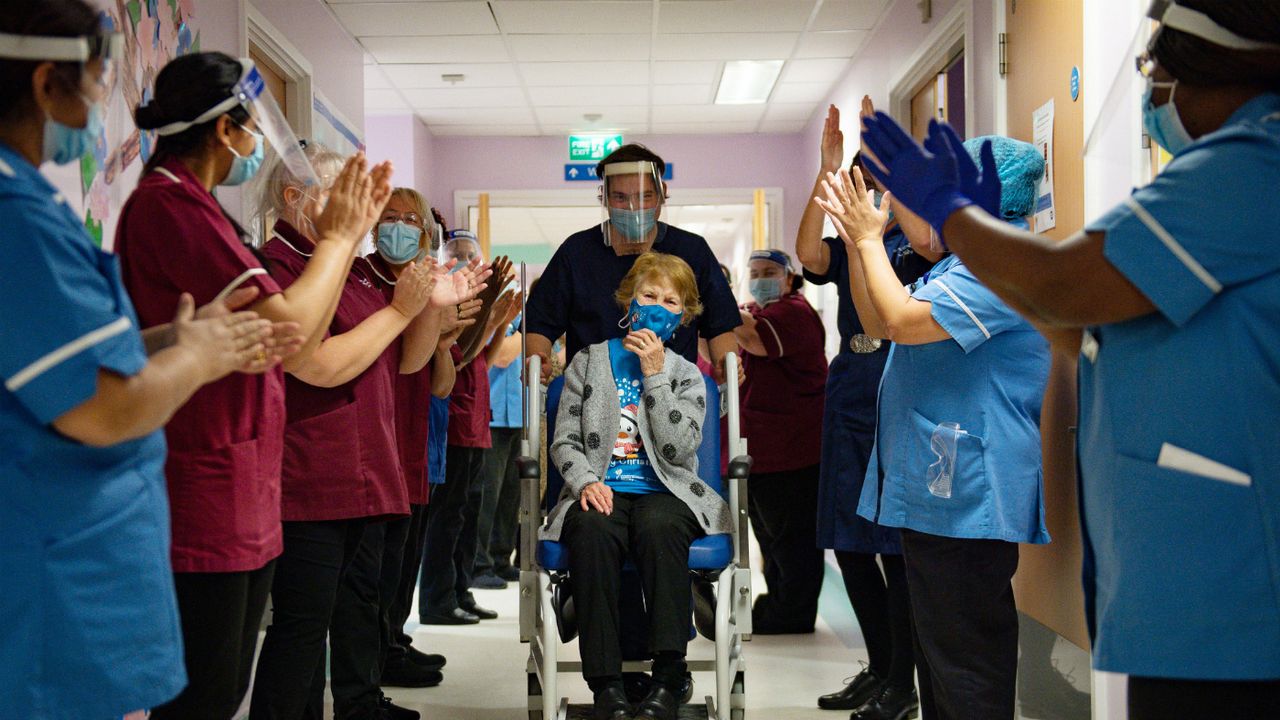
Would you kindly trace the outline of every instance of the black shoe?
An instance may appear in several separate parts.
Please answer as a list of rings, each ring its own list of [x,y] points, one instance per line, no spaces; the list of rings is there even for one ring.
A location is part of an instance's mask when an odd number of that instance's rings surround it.
[[[509,582],[518,582],[520,578],[520,569],[514,566],[505,566],[495,571],[495,574],[499,577]]]
[[[443,678],[442,674],[439,670],[429,669],[405,658],[397,661],[388,660],[381,676],[381,684],[385,686],[412,688],[422,688],[433,687],[440,684]]]
[[[437,614],[433,613],[420,615],[420,623],[428,625],[460,625],[475,624],[479,623],[480,617],[462,608],[456,608],[449,612],[441,614]]]
[[[593,717],[597,720],[629,720],[631,713],[631,706],[620,683],[614,682],[594,694]]]
[[[897,688],[885,682],[877,695],[852,712],[849,720],[907,720],[918,716],[919,702],[915,688]]]
[[[628,700],[634,704],[639,704],[649,693],[653,685],[653,680],[648,674],[641,672],[623,673],[623,683]],[[692,674],[686,671],[680,690],[679,696],[681,705],[689,702],[692,697],[694,687]]]
[[[507,588],[508,582],[504,579],[491,572],[473,577],[469,587],[475,589],[498,590]]]
[[[846,685],[842,690],[822,696],[818,699],[818,706],[823,709],[852,710],[860,707],[877,693],[882,683],[876,674],[868,667],[852,678],[848,680]]]
[[[479,620],[486,620],[495,619],[499,616],[497,612],[483,608],[472,602],[473,603],[460,605],[461,610],[475,617]]]
[[[441,670],[446,664],[446,657],[440,654],[422,652],[411,646],[407,647],[407,656],[410,662],[429,670]]]
[[[674,720],[679,706],[678,700],[674,694],[664,686],[655,685],[643,701],[638,705],[634,720]]]
[[[380,701],[380,707],[383,717],[389,720],[419,720],[421,716],[419,712],[406,708],[398,706],[392,703],[391,699],[384,696]]]

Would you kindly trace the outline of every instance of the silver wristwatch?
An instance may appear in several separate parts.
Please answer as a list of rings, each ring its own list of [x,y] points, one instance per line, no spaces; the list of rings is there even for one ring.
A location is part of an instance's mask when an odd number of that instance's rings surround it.
[[[849,348],[853,353],[860,354],[866,354],[878,351],[882,345],[882,339],[872,337],[865,334],[860,333],[852,336],[849,342]]]

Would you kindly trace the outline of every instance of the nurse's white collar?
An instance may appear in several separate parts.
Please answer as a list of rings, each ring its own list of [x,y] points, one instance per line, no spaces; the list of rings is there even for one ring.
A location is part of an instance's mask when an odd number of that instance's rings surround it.
[[[312,257],[312,253],[307,253],[302,251],[291,243],[282,235],[278,233],[273,233],[273,238],[279,240],[296,253],[304,257]]]
[[[155,172],[163,175],[173,181],[174,183],[181,184],[182,180],[173,173],[167,169],[162,167],[155,168]]]
[[[362,258],[374,273],[376,275],[383,281],[390,285],[396,285],[396,278],[388,278],[382,274],[375,263],[366,256]]]
[[[0,158],[0,173],[7,177],[12,178],[16,177],[16,171],[6,161]]]

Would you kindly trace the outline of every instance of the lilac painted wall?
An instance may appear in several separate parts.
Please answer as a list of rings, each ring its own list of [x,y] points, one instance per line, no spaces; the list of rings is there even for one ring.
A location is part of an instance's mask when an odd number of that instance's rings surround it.
[[[726,135],[687,135],[627,136],[627,142],[642,142],[674,165],[674,176],[668,187],[674,196],[683,188],[736,188],[783,187],[783,237],[776,241],[787,248],[794,244],[793,234],[812,183],[800,152],[799,135],[757,134],[730,134]],[[577,189],[589,196],[596,190],[590,183],[563,181],[563,165],[568,161],[566,136],[547,137],[436,137],[432,141],[429,184],[431,200],[450,220],[453,216],[453,194],[455,190]],[[743,202],[751,202],[748,194]]]
[[[421,178],[417,173],[417,165],[415,135],[413,125],[420,124],[412,115],[394,115],[365,117],[366,145],[366,153],[371,162],[392,161],[395,171],[393,182],[398,186],[407,186],[422,190]]]

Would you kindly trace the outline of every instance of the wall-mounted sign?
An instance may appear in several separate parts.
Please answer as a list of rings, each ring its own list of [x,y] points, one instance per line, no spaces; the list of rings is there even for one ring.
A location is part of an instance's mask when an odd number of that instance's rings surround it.
[[[598,180],[596,173],[596,167],[595,163],[566,163],[564,166],[564,181],[568,182],[575,181],[594,181]],[[673,163],[667,163],[663,176],[663,180],[673,180]]]
[[[1078,67],[1073,67],[1071,71],[1070,80],[1070,92],[1073,102],[1078,100],[1080,92],[1080,71]]]
[[[570,135],[568,140],[569,160],[573,162],[598,161],[623,145],[623,134],[587,134],[585,135]]]

